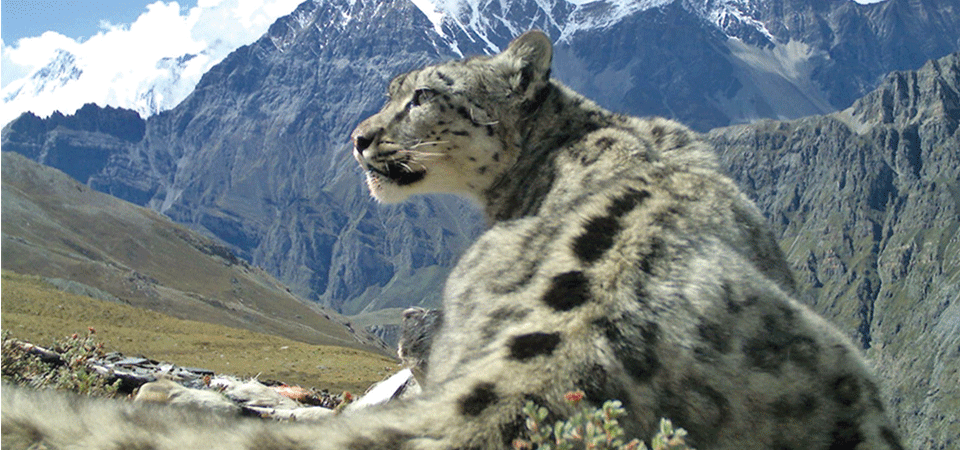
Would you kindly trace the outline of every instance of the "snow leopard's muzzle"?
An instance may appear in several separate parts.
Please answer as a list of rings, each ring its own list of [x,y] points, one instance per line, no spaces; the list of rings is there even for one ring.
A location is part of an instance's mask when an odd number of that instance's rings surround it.
[[[401,147],[380,140],[383,130],[379,128],[374,130],[365,130],[362,123],[353,133],[352,138],[354,146],[353,155],[360,165],[368,174],[377,178],[385,178],[400,186],[410,185],[423,179],[427,171],[420,165],[412,161],[412,155]]]

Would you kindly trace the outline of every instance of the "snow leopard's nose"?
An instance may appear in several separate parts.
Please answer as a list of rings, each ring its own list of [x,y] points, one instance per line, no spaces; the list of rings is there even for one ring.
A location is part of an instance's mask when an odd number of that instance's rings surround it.
[[[378,128],[373,130],[366,130],[361,126],[356,129],[353,134],[354,152],[355,159],[362,165],[364,165],[364,157],[363,152],[373,144],[382,131],[382,128]]]
[[[356,136],[354,145],[356,150],[361,153],[372,144],[374,138],[360,135],[362,136]]]

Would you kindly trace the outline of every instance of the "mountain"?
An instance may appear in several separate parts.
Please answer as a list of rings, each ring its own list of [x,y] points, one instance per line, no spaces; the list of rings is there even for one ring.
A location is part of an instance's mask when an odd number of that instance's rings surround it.
[[[16,117],[21,111],[30,110],[44,115],[57,114],[61,111],[74,111],[82,105],[75,98],[88,98],[91,91],[99,97],[95,103],[131,108],[144,118],[175,106],[192,91],[201,74],[225,55],[224,49],[214,46],[198,54],[185,54],[178,57],[161,57],[150,67],[131,67],[122,73],[105,73],[94,66],[96,62],[62,49],[58,50],[50,62],[25,78],[13,81],[3,89],[3,111],[0,115],[0,121],[5,124]],[[102,83],[104,77],[112,77],[114,83]]]
[[[917,1],[893,0],[866,6],[849,1],[712,0],[708,1],[676,1],[629,16],[609,27],[579,31],[569,38],[569,46],[560,46],[556,64],[557,76],[581,92],[613,110],[673,117],[701,131],[763,118],[790,119],[841,110],[872,89],[883,75],[894,70],[915,69],[926,61],[957,50],[960,37],[960,3],[953,1]]]
[[[2,261],[4,270],[56,279],[70,291],[153,310],[180,318],[208,322],[270,334],[319,345],[334,345],[382,352],[386,349],[378,340],[361,330],[357,330],[342,316],[296,297],[270,275],[238,258],[227,248],[211,239],[200,236],[157,213],[90,189],[56,169],[38,164],[16,153],[2,152]]]
[[[83,70],[78,66],[76,55],[60,48],[51,61],[26,79],[13,83],[3,98],[4,103],[8,103],[24,97],[36,97],[45,92],[52,92],[81,77]]]
[[[867,353],[886,384],[893,411],[910,440],[909,448],[950,449],[960,443],[960,314],[960,90],[960,52],[928,63],[918,70],[887,75],[878,88],[843,111],[791,121],[768,121],[713,130],[707,135],[733,176],[773,221],[782,247],[795,270],[805,302],[849,332]]]
[[[91,187],[158,210],[179,222],[224,240],[238,255],[280,277],[299,294],[348,314],[438,301],[440,286],[452,262],[485,224],[469,205],[457,199],[432,197],[398,206],[380,207],[369,200],[359,184],[346,137],[356,123],[379,108],[386,80],[398,73],[436,60],[494,51],[523,29],[541,27],[558,39],[555,72],[559,78],[609,108],[638,115],[655,114],[677,118],[702,130],[761,117],[792,118],[839,109],[877,83],[880,74],[954,51],[960,32],[955,0],[934,2],[893,0],[865,6],[845,0],[809,2],[753,1],[654,1],[571,3],[566,1],[388,2],[331,0],[306,2],[271,26],[261,39],[232,53],[202,77],[193,93],[175,108],[148,118],[143,139],[132,145],[112,145],[100,171],[80,180]],[[48,145],[47,134],[28,137],[5,131],[2,145],[15,150],[23,140]],[[104,156],[81,144],[61,153],[82,152],[101,162]],[[110,138],[81,131],[91,141]],[[28,129],[17,120],[7,130]]]
[[[58,168],[77,180],[85,181],[97,174],[106,166],[110,156],[125,153],[142,140],[145,133],[146,123],[136,112],[112,107],[101,108],[93,104],[86,104],[74,114],[67,116],[57,112],[44,120],[31,113],[24,114],[3,131],[3,150],[19,153],[39,163]]]

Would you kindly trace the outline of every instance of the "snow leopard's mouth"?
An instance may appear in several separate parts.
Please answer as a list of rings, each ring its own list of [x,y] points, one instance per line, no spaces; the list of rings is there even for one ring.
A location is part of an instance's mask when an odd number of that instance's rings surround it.
[[[404,186],[412,184],[422,180],[426,175],[426,170],[414,170],[404,163],[395,161],[389,161],[385,163],[383,168],[379,168],[371,165],[368,170],[379,176],[389,179],[399,186]]]

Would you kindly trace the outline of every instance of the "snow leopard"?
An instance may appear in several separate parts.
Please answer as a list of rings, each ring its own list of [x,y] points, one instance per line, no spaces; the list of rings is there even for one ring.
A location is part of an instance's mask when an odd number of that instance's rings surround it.
[[[578,391],[589,405],[619,399],[627,414],[619,419],[627,438],[648,439],[664,417],[686,430],[689,445],[701,449],[902,449],[899,433],[886,416],[881,390],[864,359],[843,333],[799,302],[792,274],[762,213],[719,168],[711,150],[698,134],[670,119],[633,117],[609,112],[550,77],[553,45],[544,32],[532,31],[515,38],[502,53],[442,63],[401,74],[389,83],[387,103],[352,132],[353,150],[373,197],[387,203],[430,192],[452,192],[474,199],[485,212],[489,226],[453,268],[443,290],[443,315],[429,348],[420,396],[337,416],[317,424],[264,422],[174,409],[149,408],[4,388],[2,413],[3,447],[183,449],[504,449],[528,435],[523,407],[530,401],[547,409],[549,420],[562,420],[574,413],[564,394]]]

